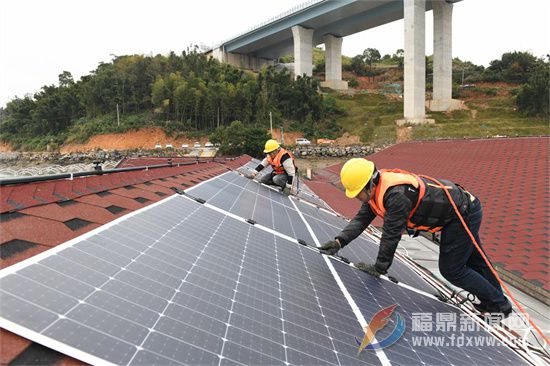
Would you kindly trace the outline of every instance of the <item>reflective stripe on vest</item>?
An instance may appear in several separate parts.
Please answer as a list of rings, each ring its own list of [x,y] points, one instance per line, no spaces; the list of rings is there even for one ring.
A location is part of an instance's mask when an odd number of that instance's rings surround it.
[[[412,229],[424,231],[435,232],[441,230],[442,227],[437,227],[433,228],[417,225],[410,221],[420,204],[425,193],[426,187],[424,182],[415,174],[399,169],[390,169],[392,170],[380,169],[380,179],[374,191],[373,196],[369,202],[369,204],[373,211],[383,219],[386,212],[384,205],[384,196],[388,189],[394,186],[405,184],[413,186],[419,190],[418,200],[409,215],[407,222],[407,227]]]
[[[267,156],[267,160],[269,164],[270,164],[275,174],[280,174],[285,173],[284,167],[283,166],[281,162],[281,158],[286,154],[288,153],[294,164],[294,156],[288,151],[283,148],[280,148],[280,149],[276,156],[272,159],[270,155]]]

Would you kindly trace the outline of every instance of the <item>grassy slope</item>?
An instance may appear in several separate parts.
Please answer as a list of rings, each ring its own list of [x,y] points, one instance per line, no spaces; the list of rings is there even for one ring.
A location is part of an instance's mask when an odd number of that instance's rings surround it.
[[[525,117],[516,111],[513,98],[509,95],[500,95],[494,96],[478,95],[470,98],[465,102],[469,110],[458,110],[450,113],[438,112],[428,112],[428,118],[432,118],[436,121],[435,125],[413,126],[412,137],[415,140],[426,140],[450,138],[481,138],[499,135],[510,136],[537,136],[550,134],[550,129],[548,121],[542,118]],[[352,96],[344,95],[334,95],[338,104],[347,111],[347,115],[338,119],[337,122],[343,129],[351,134],[360,136],[363,142],[378,143],[392,143],[396,141],[396,131],[395,120],[402,118],[403,109],[401,101],[397,99],[375,94],[357,94]]]
[[[402,102],[390,99],[384,95],[359,93],[354,95],[335,95],[338,105],[346,111],[346,115],[337,119],[337,123],[346,131],[353,135],[358,135],[363,142],[384,143],[390,143],[396,140],[395,120],[402,118],[403,109]]]
[[[525,117],[516,111],[513,98],[504,96],[495,96],[484,101],[478,100],[473,100],[465,103],[471,110],[455,111],[451,113],[433,112],[429,114],[436,120],[436,126],[417,126],[413,131],[414,138],[423,140],[427,139],[448,138],[479,137],[487,137],[499,135],[511,137],[516,136],[533,136],[548,135],[550,131],[548,121],[542,118]],[[474,119],[472,111],[476,111]]]

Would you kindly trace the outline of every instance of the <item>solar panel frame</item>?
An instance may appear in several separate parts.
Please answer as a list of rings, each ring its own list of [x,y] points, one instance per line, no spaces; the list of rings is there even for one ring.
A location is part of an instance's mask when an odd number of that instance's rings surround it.
[[[232,172],[227,172],[207,184],[190,188],[185,191],[196,197],[203,199],[212,205],[241,217],[253,220],[267,227],[274,229],[291,237],[303,240],[309,243],[313,242],[310,233],[301,225],[296,225],[292,223],[302,221],[287,197],[264,186],[253,182]]]
[[[292,198],[297,207],[293,206],[289,198],[266,188],[232,172],[228,172],[200,187],[190,188],[187,192],[203,199],[207,199],[208,203],[221,209],[245,218],[250,218],[259,223],[294,238],[301,239],[310,244],[314,243],[313,238],[303,225],[292,225],[301,221],[298,210],[302,212],[304,219],[312,226],[317,237],[322,242],[332,240],[348,222],[334,213],[303,200],[296,200]],[[374,262],[378,252],[378,245],[362,234],[350,245],[341,250],[340,254],[354,262]],[[390,275],[405,283],[416,287],[422,291],[433,294],[438,294],[435,289],[406,264],[396,257],[389,271]],[[276,202],[267,199],[268,195],[277,198]],[[255,204],[250,204],[253,199]]]
[[[351,298],[350,303],[358,304],[361,314],[372,318],[376,312],[394,303],[400,303],[400,310],[404,310],[409,316],[414,309],[419,313],[424,313],[426,309],[432,309],[434,313],[451,313],[458,317],[463,311],[453,305],[445,303],[431,296],[418,296],[418,290],[410,287],[404,288],[400,285],[374,277],[361,271],[355,270],[348,265],[332,257],[328,257],[337,274],[334,277],[341,277],[345,285],[345,292],[349,292]],[[488,353],[489,347],[477,347],[476,358],[470,357],[467,352],[459,350],[453,352],[452,345],[444,344],[445,353],[441,351],[435,355],[430,353],[432,345],[421,346],[411,345],[410,338],[406,335],[398,342],[384,350],[389,362],[396,362],[400,364],[418,363],[438,365],[442,364],[442,356],[450,365],[465,364],[479,364],[480,359],[484,361],[480,364],[527,364],[526,360],[506,346],[508,345],[488,332],[486,328],[482,327],[471,334],[467,335],[470,339],[478,337],[490,337],[498,345],[504,346],[497,349],[498,359],[494,361],[491,357],[496,353]],[[422,336],[435,338],[448,336],[448,333],[438,331],[437,325],[433,324],[435,331],[427,333],[423,331]],[[418,357],[419,352],[424,358],[411,359],[408,355],[412,352]],[[410,315],[406,329],[413,329]],[[388,335],[389,330],[394,327],[388,327],[380,333]],[[354,284],[351,278],[359,279],[360,285]],[[460,329],[456,338],[465,337]],[[447,353],[455,355],[451,361],[446,355]],[[384,295],[392,297],[391,301],[384,299]],[[422,306],[415,305],[415,300],[421,302]],[[402,339],[410,346],[403,347]],[[379,303],[379,298],[387,301],[383,304]],[[399,353],[399,348],[405,348],[405,352]],[[406,299],[399,301],[395,298],[403,299],[404,294]],[[378,306],[371,304],[374,299]],[[391,319],[390,322],[395,324],[395,320]],[[431,362],[426,358],[431,356]],[[316,235],[312,233],[318,243]],[[381,287],[385,291],[380,291]]]
[[[343,218],[324,210],[312,207],[306,203],[298,201],[296,203],[303,214],[305,219],[311,227],[319,241],[323,242],[334,239],[347,224],[349,222]],[[339,254],[355,263],[361,262],[374,263],[378,253],[379,245],[363,233],[340,251]],[[415,287],[419,290],[433,294],[437,294],[437,290],[413,270],[409,265],[404,263],[396,256],[391,267],[388,269],[388,274],[399,281]],[[323,221],[311,215],[318,215],[324,219]],[[308,211],[304,214],[304,208]]]
[[[493,348],[483,347],[473,347],[465,349],[458,347],[453,348],[448,339],[449,345],[439,346],[435,344],[425,345],[413,344],[413,337],[423,337],[435,339],[468,337],[472,338],[495,337],[482,327],[478,330],[466,332],[461,330],[458,325],[455,330],[439,330],[435,319],[431,319],[432,331],[405,332],[398,342],[385,350],[389,360],[398,364],[431,364],[435,365],[446,364],[479,364],[483,365],[526,364],[525,360],[516,353],[508,348],[503,341],[495,339],[495,344],[501,345],[490,353],[486,352]],[[352,296],[356,301],[365,317],[371,318],[380,309],[395,303],[399,304],[397,311],[404,315],[407,330],[412,330],[412,313],[426,313],[431,315],[439,313],[455,314],[457,320],[463,312],[453,305],[431,299],[425,296],[420,296],[413,291],[353,269],[342,263],[332,260],[337,271],[344,281]],[[387,335],[394,326],[389,326],[380,332]],[[439,349],[437,353],[431,352],[434,348]],[[444,363],[441,359],[446,359],[449,363]],[[393,318],[390,323],[395,324]],[[470,356],[475,353],[475,357]]]
[[[330,210],[330,206],[325,202],[310,189],[307,186],[302,178],[298,175],[294,178],[299,181],[293,185],[297,190],[294,195],[302,199],[311,203]],[[244,175],[249,174],[260,164],[260,160],[253,159],[246,164],[238,168],[236,171]],[[263,177],[268,174],[272,173],[272,168],[269,166],[259,172],[256,178],[259,181]]]
[[[89,351],[91,344],[79,343],[78,339],[83,338],[93,343],[92,350],[106,357],[113,364],[127,364],[145,362],[177,363],[178,359],[191,352],[193,357],[182,358],[189,363],[245,363],[283,363],[326,362],[321,357],[331,357],[330,362],[340,364],[336,351],[349,353],[340,355],[347,360],[354,360],[355,347],[334,340],[330,332],[343,332],[332,328],[325,322],[320,301],[314,294],[322,289],[324,296],[323,302],[332,308],[339,304],[344,321],[357,323],[350,311],[342,300],[336,284],[328,272],[317,270],[314,277],[323,276],[325,281],[314,285],[308,272],[308,266],[300,264],[323,260],[319,254],[307,248],[249,224],[241,223],[249,231],[275,240],[275,245],[265,243],[262,251],[251,249],[251,261],[239,271],[245,280],[235,282],[243,288],[229,301],[230,292],[224,292],[236,279],[228,279],[235,270],[227,270],[232,260],[224,261],[231,253],[210,250],[212,258],[204,257],[212,268],[185,260],[168,264],[169,252],[150,247],[156,251],[150,254],[145,246],[151,231],[145,229],[143,237],[135,237],[136,250],[122,244],[113,248],[113,238],[103,247],[95,239],[109,228],[121,229],[126,235],[131,234],[133,225],[143,226],[143,219],[137,213],[60,246],[2,272],[2,290],[9,298],[10,284],[18,283],[33,294],[40,294],[40,300],[21,294],[34,303],[33,310],[21,305],[21,299],[9,299],[14,308],[35,314],[45,312],[44,317],[48,322],[46,335],[55,339],[45,338],[44,330],[25,330],[5,320],[6,312],[2,312],[1,325],[28,338],[87,362],[104,364],[106,360],[82,351],[83,347]],[[43,267],[42,261],[55,266],[46,273],[67,268],[76,276],[76,271],[70,268],[71,261],[79,262],[80,272],[93,274],[86,275],[80,280],[92,280],[92,285],[71,277],[68,281],[57,281],[55,291],[46,287],[35,292],[39,278],[28,279],[22,275],[34,276],[30,264]],[[199,278],[208,289],[186,284],[185,297],[177,290],[171,298],[160,282],[140,276],[138,266],[117,272],[121,265],[135,266],[141,256],[149,258],[146,264],[176,284],[178,275],[188,279]],[[241,359],[219,358],[211,351],[221,344],[214,334],[225,324],[213,318],[226,316],[229,303],[237,307],[229,307],[243,327],[267,327],[259,338],[243,331],[239,327],[227,328],[222,355],[226,352]],[[271,257],[264,251],[279,245],[291,245],[292,251],[274,250],[276,261],[282,267],[276,269],[280,296],[278,307],[272,304],[273,296],[259,288],[257,279],[261,277],[264,287],[267,281],[265,259]],[[281,320],[288,316],[290,326],[284,334],[288,334],[290,346],[285,347],[285,361],[267,356],[281,357],[281,347],[266,337],[273,336],[274,325],[281,323],[273,312],[282,312]],[[173,325],[176,319],[199,322],[187,328],[198,334],[191,339],[200,339],[205,348],[201,351],[196,349],[197,344],[181,344],[176,340],[177,330]],[[179,224],[173,213],[149,223],[152,231],[159,230],[170,246],[176,242],[169,235]],[[210,222],[220,222],[218,228],[233,217],[210,209],[186,198],[172,196],[166,202],[178,200],[192,203],[195,207],[216,217]],[[154,345],[164,344],[174,350],[166,354],[153,353],[148,347]],[[263,355],[237,343],[248,343],[252,338],[264,353]],[[230,226],[224,236],[235,238],[232,242],[240,244],[239,233]],[[76,288],[83,300],[72,298],[65,293]],[[176,309],[186,305],[194,312],[193,317]],[[172,261],[179,260],[178,250],[173,246]],[[200,299],[216,297],[217,306]],[[186,238],[194,237],[195,233],[186,226]],[[199,319],[198,310],[214,316]],[[205,219],[202,215],[190,228],[196,227]],[[316,343],[309,342],[304,336],[315,335]],[[17,281],[4,281],[12,275],[18,276]],[[167,317],[157,317],[158,313],[163,313],[168,309]],[[192,210],[186,210],[189,218],[195,217]],[[191,271],[184,275],[184,269],[193,266]],[[319,314],[311,310],[317,303]],[[51,303],[43,303],[48,298],[57,300]],[[370,362],[377,364],[374,354]],[[75,337],[80,331],[85,337]],[[94,256],[94,261],[89,260],[88,255]],[[332,287],[327,284],[328,279],[332,281]],[[141,343],[134,345],[147,334]],[[129,256],[118,255],[119,251]],[[358,359],[353,363],[364,363]],[[263,262],[256,263],[263,256]],[[40,309],[44,304],[48,309]]]
[[[243,291],[225,292],[233,281],[227,279],[237,270],[233,261],[239,259],[237,254],[213,247],[208,252],[190,246],[189,250],[213,266],[208,267],[174,256],[178,239],[174,229],[167,230],[177,220],[172,213],[156,219],[145,220],[138,214],[175,200],[190,202],[187,198],[172,196],[114,221],[79,237],[0,272],[0,279],[19,271],[27,277],[38,276],[26,266],[42,261],[55,268],[63,268],[77,276],[78,272],[70,266],[72,260],[86,261],[88,255],[96,257],[97,268],[80,269],[80,279],[91,282],[87,285],[74,286],[71,280],[59,281],[49,280],[48,286],[64,286],[64,291],[74,291],[74,296],[83,296],[106,278],[118,288],[130,290],[136,303],[132,304],[108,291],[95,291],[103,297],[96,297],[93,303],[75,305],[74,301],[45,303],[49,310],[40,306],[31,310],[18,298],[8,293],[8,305],[24,314],[29,313],[43,315],[46,320],[53,320],[51,309],[63,311],[70,305],[81,312],[72,313],[80,323],[75,323],[73,319],[59,318],[57,327],[52,327],[49,334],[65,339],[66,345],[1,318],[0,325],[17,333],[29,335],[36,341],[90,363],[106,363],[103,359],[86,353],[70,345],[74,340],[69,337],[63,338],[68,329],[76,331],[101,314],[102,326],[130,342],[159,324],[163,332],[150,332],[142,345],[149,339],[151,343],[174,344],[173,353],[169,355],[156,354],[138,346],[129,363],[177,363],[177,358],[189,352],[191,345],[183,346],[167,334],[176,335],[176,330],[165,317],[160,317],[153,323],[155,312],[142,305],[165,311],[170,308],[170,319],[177,317],[178,321],[195,322],[190,326],[207,345],[214,348],[219,344],[213,329],[221,329],[225,325],[214,318],[196,315],[200,309],[221,317],[227,310],[229,295],[238,296],[229,300],[246,299],[246,304],[254,304],[253,308],[239,301],[231,301],[231,309],[237,304],[266,322],[260,323],[249,317],[238,318],[239,311],[235,311],[235,320],[244,326],[254,328],[261,336],[254,338],[266,350],[262,357],[237,343],[249,343],[250,334],[227,326],[222,348],[230,354],[245,357],[238,360],[213,355],[210,350],[204,349],[189,360],[193,363],[204,363],[208,360],[218,360],[218,364],[248,363],[252,360],[279,361],[302,364],[310,362],[319,363],[329,356],[330,346],[335,350],[339,364],[367,362],[377,364],[386,363],[380,352],[363,354],[368,360],[358,359],[353,356],[357,350],[352,344],[340,341],[362,329],[349,308],[350,304],[336,289],[342,290],[341,286],[335,287],[333,281],[339,282],[321,264],[330,260],[307,247],[297,245],[296,239],[277,232],[276,228],[247,225],[244,254],[251,234],[273,238],[275,245],[294,245],[293,250],[286,252],[275,249],[276,266],[265,263],[265,251],[253,252],[258,248],[250,247],[249,255],[257,261],[240,262],[237,284]],[[169,296],[160,282],[177,285],[177,277],[182,275],[197,278],[208,284],[209,290],[189,282],[182,282],[189,296],[182,298],[181,291],[176,291],[172,299],[164,302],[150,296],[161,298]],[[295,323],[283,321],[284,342],[295,342],[296,347],[285,347],[285,361],[281,360],[280,349],[268,337],[275,337],[272,325],[277,323],[277,307]],[[220,228],[225,220],[237,219],[244,225],[244,219],[220,209],[214,210],[207,205],[192,204],[196,211],[210,212],[213,219],[223,217],[216,230]],[[201,217],[184,232],[186,239],[197,240],[202,238],[198,231],[205,218]],[[145,254],[146,242],[161,230],[164,245]],[[116,270],[130,258],[131,274],[115,280]],[[119,320],[130,315],[122,312],[125,306],[139,317],[140,322],[127,324]],[[113,348],[101,332],[92,332],[93,343]],[[116,246],[117,240],[134,234],[136,249],[122,245]],[[278,287],[280,308],[272,304],[274,299],[269,288],[273,289],[275,281]],[[101,234],[125,220],[129,224],[108,236]],[[219,303],[225,302],[225,306],[210,305],[202,299],[215,297]],[[293,332],[302,335],[307,334],[315,337],[319,344],[307,341],[307,336],[293,338]],[[119,304],[114,313],[105,313],[105,304]],[[194,307],[192,315],[177,310],[182,306]],[[315,305],[324,313],[320,319],[310,309]],[[349,271],[360,279],[362,274],[346,265],[344,272]],[[227,228],[232,237],[244,234],[235,228]],[[141,275],[145,265],[152,278],[148,281]],[[288,200],[300,216],[305,217],[292,200]],[[47,259],[53,254],[61,253],[57,262]],[[31,289],[35,286],[31,279],[24,279],[25,284]],[[108,250],[100,245],[104,241],[117,250]],[[140,263],[134,259],[147,256],[147,262]],[[238,182],[239,178],[227,177],[229,182]],[[353,296],[361,286],[352,286]],[[320,337],[328,328],[330,337]],[[306,347],[306,354],[294,348]],[[133,350],[118,342],[121,349]],[[312,231],[312,240],[318,244],[318,240]],[[368,314],[376,309],[361,309]],[[342,263],[336,262],[337,272]],[[190,268],[190,272],[183,273],[184,268]],[[145,224],[156,226],[155,231]],[[274,246],[265,245],[266,251]],[[84,246],[81,241],[87,241],[89,245]],[[272,279],[277,272],[277,282]],[[149,291],[157,292],[153,296]]]

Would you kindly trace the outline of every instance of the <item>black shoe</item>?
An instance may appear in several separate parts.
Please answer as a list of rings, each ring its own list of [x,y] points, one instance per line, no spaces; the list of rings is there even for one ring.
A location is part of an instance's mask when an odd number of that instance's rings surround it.
[[[496,305],[491,304],[491,305],[486,304],[482,303],[478,304],[473,303],[474,308],[479,311],[484,318],[494,319],[499,321],[504,319],[508,317],[512,311],[512,305],[507,299],[506,302],[502,304]]]

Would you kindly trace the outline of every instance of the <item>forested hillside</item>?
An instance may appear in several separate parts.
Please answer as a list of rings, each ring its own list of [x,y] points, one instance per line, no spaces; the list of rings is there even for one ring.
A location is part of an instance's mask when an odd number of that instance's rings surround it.
[[[314,76],[294,78],[288,70],[280,66],[264,68],[258,72],[246,71],[209,59],[195,48],[178,54],[147,56],[141,55],[121,56],[102,64],[76,82],[68,70],[60,73],[58,85],[45,86],[35,94],[12,100],[4,109],[0,108],[0,141],[17,150],[35,150],[56,149],[63,144],[83,142],[95,135],[158,126],[171,136],[186,135],[191,138],[207,135],[227,145],[225,151],[236,153],[252,150],[265,138],[271,114],[274,126],[302,132],[308,138],[334,138],[345,132],[358,136],[363,143],[391,143],[396,141],[395,119],[402,117],[402,101],[397,94],[403,83],[403,50],[398,50],[392,55],[381,55],[377,49],[368,48],[360,55],[343,58],[344,78],[349,81],[351,92],[343,95],[320,89],[319,82],[324,76],[324,50],[314,49]],[[485,68],[457,58],[453,60],[453,97],[464,100],[467,111],[430,114],[437,122],[435,126],[420,126],[413,131],[412,138],[449,138],[465,136],[505,135],[548,134],[549,106],[549,61],[524,52],[509,52]],[[432,57],[426,57],[426,87],[429,99],[432,85],[433,69]],[[248,141],[237,144],[236,139],[257,139],[252,145]],[[282,61],[291,62],[293,57],[286,57]],[[388,94],[387,85],[393,88]]]
[[[172,52],[168,56],[158,55],[153,57],[138,55],[117,57],[110,63],[102,63],[91,73],[74,82],[72,75],[66,71],[59,75],[59,86],[45,86],[33,96],[15,99],[8,104],[1,117],[1,131],[0,140],[10,143],[14,148],[43,149],[48,144],[58,145],[67,141],[81,142],[96,134],[110,132],[121,132],[129,129],[150,126],[161,126],[168,133],[204,134],[237,120],[248,126],[269,127],[269,112],[271,112],[275,127],[283,121],[311,129],[334,125],[334,117],[342,112],[337,109],[332,98],[324,98],[318,91],[318,79],[302,76],[295,81],[286,69],[277,71],[273,68],[266,68],[257,74],[241,70],[206,57],[195,50],[188,50],[179,55]],[[117,118],[117,107],[120,115],[120,124]]]

